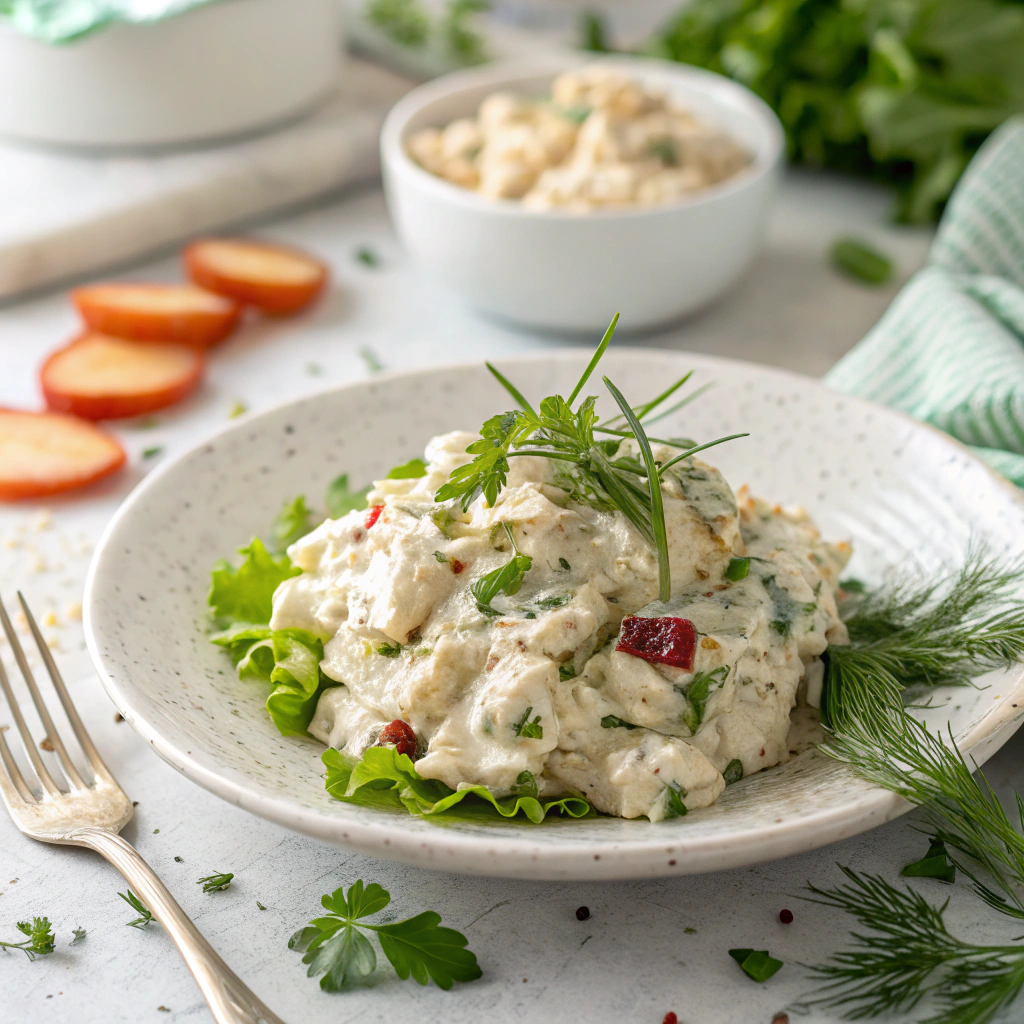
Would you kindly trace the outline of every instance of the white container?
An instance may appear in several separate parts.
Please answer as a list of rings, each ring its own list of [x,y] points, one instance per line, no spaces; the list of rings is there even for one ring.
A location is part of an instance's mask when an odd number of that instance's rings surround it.
[[[224,0],[151,24],[114,24],[68,44],[48,45],[24,36],[0,21],[0,134],[32,142],[90,148],[144,147],[199,143],[267,127],[303,112],[329,90],[338,77],[342,41],[339,0]]]
[[[419,167],[405,152],[405,139],[420,128],[444,126],[456,118],[473,114],[483,98],[498,89],[535,95],[547,91],[557,72],[594,59],[567,57],[528,63],[514,62],[451,74],[412,91],[393,108],[382,130],[382,160],[388,205],[398,233],[410,254],[437,278],[482,311],[534,328],[576,332],[601,332],[617,310],[624,330],[646,329],[688,314],[720,296],[738,281],[758,251],[776,188],[784,145],[783,129],[771,109],[749,90],[721,76],[684,65],[640,58],[604,57],[609,65],[660,89],[697,116],[726,130],[754,155],[749,169],[683,200],[663,205],[582,213],[528,210],[516,201],[490,199],[448,183]]]

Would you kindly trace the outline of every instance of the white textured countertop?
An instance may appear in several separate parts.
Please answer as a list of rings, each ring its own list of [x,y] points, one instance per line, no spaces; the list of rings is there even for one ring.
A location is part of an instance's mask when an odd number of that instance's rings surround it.
[[[924,853],[924,841],[904,819],[833,847],[786,861],[713,875],[617,883],[532,883],[439,874],[357,856],[290,833],[225,804],[175,774],[122,723],[91,675],[74,607],[80,599],[91,546],[123,496],[144,472],[141,449],[162,444],[167,453],[180,452],[222,424],[236,399],[255,409],[369,372],[359,350],[369,347],[389,369],[496,356],[551,343],[484,321],[434,289],[402,256],[390,232],[380,195],[370,190],[263,227],[260,233],[308,247],[332,261],[336,282],[323,304],[299,320],[249,325],[213,355],[206,385],[183,406],[158,416],[156,427],[121,429],[133,466],[119,478],[81,498],[51,504],[0,508],[0,579],[5,600],[21,587],[41,617],[53,612],[50,634],[78,705],[110,767],[139,807],[126,832],[232,967],[290,1024],[329,1022],[633,1021],[657,1024],[670,1009],[686,1024],[766,1024],[809,986],[799,963],[816,961],[845,943],[849,923],[840,915],[794,898],[804,882],[835,883],[838,862],[895,878],[901,865]],[[14,939],[17,919],[48,914],[58,933],[57,953],[31,963],[18,951],[1,957],[0,1021],[93,1024],[208,1021],[209,1013],[169,940],[155,924],[143,931],[123,926],[132,914],[115,893],[125,888],[118,875],[94,854],[40,846],[26,839],[0,814],[0,939]],[[766,252],[738,290],[704,315],[662,333],[623,342],[713,352],[821,374],[873,324],[897,289],[869,290],[836,276],[823,257],[830,241],[843,230],[871,237],[899,260],[904,276],[923,261],[928,235],[886,226],[887,198],[864,185],[794,176],[786,184]],[[360,878],[385,885],[400,916],[434,908],[466,935],[484,970],[483,980],[445,992],[404,982],[382,969],[372,987],[338,995],[323,994],[286,945],[290,934],[318,912],[320,895]],[[44,354],[75,331],[75,318],[63,294],[55,294],[0,311],[0,403],[25,406],[38,402],[33,372]],[[938,900],[952,894],[950,925],[967,939],[979,933],[979,903],[964,890],[923,879],[919,889]],[[764,986],[749,981],[725,952],[734,946],[768,947],[787,966]],[[1020,738],[989,763],[997,788],[1024,787]],[[195,880],[218,870],[236,873],[230,890],[204,896]],[[128,277],[172,280],[179,273],[174,259],[128,271]],[[382,256],[379,269],[367,269],[353,259],[354,249],[366,243]],[[87,928],[85,940],[69,948],[72,927]],[[788,927],[776,920],[782,906],[796,915]],[[577,922],[574,910],[588,905],[591,919]]]

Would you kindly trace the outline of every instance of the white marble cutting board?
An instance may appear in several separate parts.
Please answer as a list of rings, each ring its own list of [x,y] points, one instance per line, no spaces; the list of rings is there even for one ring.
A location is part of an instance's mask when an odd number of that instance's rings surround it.
[[[311,114],[274,131],[210,147],[149,154],[96,155],[36,147],[0,140],[0,300],[139,257],[198,232],[213,230],[289,206],[348,184],[372,178],[378,171],[377,136],[385,111],[412,85],[408,79],[351,56],[340,65],[336,89]]]

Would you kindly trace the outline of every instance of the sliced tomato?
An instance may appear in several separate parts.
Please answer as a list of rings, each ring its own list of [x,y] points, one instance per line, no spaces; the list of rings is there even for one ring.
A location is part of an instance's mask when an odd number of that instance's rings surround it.
[[[48,408],[94,420],[130,417],[149,413],[175,403],[189,394],[200,381],[204,366],[203,357],[193,349],[179,345],[155,342],[139,343],[98,333],[87,333],[48,357],[40,372],[41,384]]]
[[[93,424],[69,415],[47,412],[32,412],[0,408],[0,500],[9,501],[43,497],[86,486],[118,470],[125,463],[125,453],[116,440]]]
[[[295,312],[312,302],[323,289],[328,277],[327,267],[323,262],[304,252],[281,246],[247,240],[205,239],[190,244],[184,251],[185,268],[191,280],[201,287],[244,303],[250,304],[271,315],[284,315]]]
[[[190,284],[161,284],[105,283],[78,288],[72,292],[72,299],[90,330],[118,337],[138,340],[175,342],[204,349],[225,338],[237,325],[243,306],[229,298]]]

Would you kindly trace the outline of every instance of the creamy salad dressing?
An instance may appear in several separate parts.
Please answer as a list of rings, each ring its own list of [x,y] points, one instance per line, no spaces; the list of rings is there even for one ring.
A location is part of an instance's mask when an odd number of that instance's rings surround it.
[[[626,817],[663,818],[676,800],[691,809],[713,803],[726,784],[723,773],[752,773],[789,757],[790,718],[802,681],[815,678],[826,645],[847,640],[834,600],[838,575],[850,554],[847,546],[825,544],[808,517],[732,491],[720,473],[694,457],[680,464],[663,486],[673,588],[670,602],[659,603],[655,552],[624,516],[569,501],[548,459],[514,458],[508,482],[492,508],[478,497],[464,514],[457,503],[436,504],[433,496],[454,468],[469,461],[464,449],[477,435],[454,433],[435,438],[427,448],[427,474],[419,479],[379,481],[368,500],[381,509],[372,526],[365,510],[327,521],[288,550],[302,574],[282,583],[275,594],[272,628],[306,628],[325,638],[323,672],[339,683],[322,694],[309,731],[324,742],[358,758],[394,718],[410,723],[419,741],[418,773],[453,787],[482,783],[500,796],[514,791],[522,771],[532,773],[543,796],[579,791],[599,810]],[[691,671],[648,661],[615,648],[623,616],[689,619],[698,637]],[[515,549],[533,560],[517,593],[495,598],[487,615],[470,592],[473,581],[508,562]],[[728,579],[732,560],[750,557],[746,578]]]

